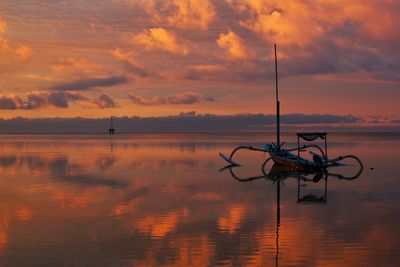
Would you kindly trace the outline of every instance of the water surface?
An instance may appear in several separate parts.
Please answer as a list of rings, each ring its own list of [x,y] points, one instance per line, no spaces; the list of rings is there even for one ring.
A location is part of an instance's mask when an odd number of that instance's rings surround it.
[[[218,155],[219,150],[228,154],[237,144],[260,145],[266,141],[273,141],[273,135],[263,134],[134,134],[130,135],[5,135],[0,137],[0,266],[233,266],[400,266],[400,231],[398,225],[400,218],[399,172],[400,136],[395,134],[329,134],[329,156],[356,154],[363,160],[365,168],[361,176],[353,180],[340,179],[333,177],[316,182],[299,180],[294,176],[278,182],[262,178],[246,182],[235,181],[228,170],[219,171],[225,164]],[[239,155],[238,160],[244,163],[245,167],[236,169],[235,174],[241,177],[260,176],[260,167],[266,154],[252,152]],[[322,201],[315,203],[299,203],[298,199],[311,194]],[[297,143],[293,135],[284,135],[288,147]],[[355,171],[355,167],[334,170],[349,175]]]

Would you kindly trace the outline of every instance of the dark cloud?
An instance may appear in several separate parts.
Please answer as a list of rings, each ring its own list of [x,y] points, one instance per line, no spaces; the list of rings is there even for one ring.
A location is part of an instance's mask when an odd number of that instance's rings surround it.
[[[149,100],[147,100],[140,96],[128,95],[131,101],[135,104],[145,106],[154,106],[167,104],[176,105],[189,105],[201,102],[211,102],[215,99],[209,96],[204,96],[198,93],[192,92],[183,92],[161,97],[160,95]]]
[[[362,120],[360,118],[350,115],[340,116],[342,115],[320,114],[306,114],[297,113],[293,114],[281,115],[281,119],[282,123],[287,124],[321,124],[344,123],[354,123],[359,122]],[[276,119],[274,118],[268,117],[270,121]]]
[[[119,106],[116,102],[112,100],[109,96],[105,94],[101,94],[98,99],[93,102],[98,106],[98,108],[104,109],[107,108],[115,108]]]
[[[124,68],[131,74],[132,74],[136,75],[140,77],[147,77],[149,75],[147,71],[143,67],[136,65],[133,64],[129,62],[125,61],[123,63]]]
[[[183,117],[188,117],[195,116],[196,114],[196,112],[194,111],[191,111],[187,112],[181,112],[177,115]]]
[[[66,91],[75,91],[86,90],[91,89],[95,87],[109,87],[121,84],[125,84],[128,83],[129,79],[127,77],[123,76],[110,76],[112,77],[100,78],[90,78],[82,79],[70,82],[61,83],[56,85],[51,88],[55,90]]]
[[[61,92],[57,92],[49,94],[47,99],[49,104],[55,107],[63,108],[67,108],[69,106],[68,101],[69,98],[74,101],[78,99],[76,98],[80,98],[75,94],[73,94]]]
[[[165,99],[164,99],[160,97],[154,97],[153,99],[149,100],[145,100],[143,97],[139,96],[132,95],[128,95],[128,96],[132,102],[133,103],[138,105],[147,106],[152,106],[161,105],[165,104]]]
[[[86,105],[95,107],[100,109],[111,108],[115,108],[119,105],[108,96],[102,93],[97,99],[91,99],[75,92],[56,91],[58,92],[33,92],[28,95],[26,101],[17,96],[0,96],[0,109],[7,110],[14,110],[18,109],[29,110],[37,109],[46,107],[67,108],[71,102],[75,103],[76,102]]]
[[[132,53],[128,53],[121,50],[122,49],[116,48],[118,49],[115,49],[110,52],[116,59],[120,61],[125,70],[129,72],[129,74],[132,74],[143,78],[149,75],[145,68],[138,63]]]
[[[5,110],[12,110],[19,109],[22,105],[22,101],[19,97],[13,96],[0,96],[0,109]]]
[[[49,100],[50,97],[44,97],[43,94],[31,94],[33,93],[29,94],[27,98],[27,102],[29,107],[29,109],[35,109],[40,108],[46,105]],[[66,103],[62,103],[65,105],[60,105],[65,107],[69,105]]]
[[[179,113],[178,115],[161,117],[123,117],[114,119],[114,123],[118,132],[149,132],[153,131],[157,132],[164,131],[168,132],[175,131],[189,132],[202,131],[262,131],[274,129],[275,119],[275,115],[255,114],[223,115],[208,114],[200,115],[196,115],[194,111],[187,113]],[[109,118],[99,119],[73,118],[57,119],[20,119],[0,120],[0,129],[7,129],[7,132],[43,132],[43,128],[47,132],[61,133],[66,132],[86,132],[95,133],[104,132],[108,129],[109,123]],[[324,129],[329,126],[352,125],[361,121],[360,118],[350,115],[312,114],[286,114],[281,116],[282,124],[283,128],[295,129],[297,127],[307,127],[311,125]]]
[[[369,124],[378,124],[383,123],[381,121],[377,120],[371,120],[373,121],[368,121]]]

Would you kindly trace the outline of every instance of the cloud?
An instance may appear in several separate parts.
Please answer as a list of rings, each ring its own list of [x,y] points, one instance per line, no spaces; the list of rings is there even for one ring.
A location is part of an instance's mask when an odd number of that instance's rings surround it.
[[[60,74],[69,74],[88,75],[92,75],[96,74],[99,70],[103,70],[104,68],[103,66],[96,64],[92,63],[85,59],[78,59],[73,57],[69,57],[67,58],[62,58],[52,65],[51,67],[54,72]]]
[[[171,0],[166,2],[167,8],[172,10],[171,15],[166,18],[166,19],[170,25],[173,25],[179,28],[190,29],[201,29],[206,30],[210,22],[214,19],[215,13],[214,7],[210,0]]]
[[[180,93],[173,94],[163,97],[158,96],[153,98],[154,99],[147,100],[140,96],[128,95],[133,104],[144,106],[157,106],[166,104],[175,105],[190,105],[201,102],[211,102],[215,100],[209,96],[204,96],[198,93],[192,92],[184,92]]]
[[[282,123],[287,124],[323,124],[344,123],[353,123],[360,122],[361,118],[351,115],[343,115],[321,114],[309,114],[296,113],[292,114],[282,115],[281,118]],[[269,121],[272,121],[276,119],[271,117],[270,116]]]
[[[334,28],[348,22],[353,23],[358,29],[360,34],[384,40],[395,39],[391,36],[396,30],[396,20],[393,11],[398,9],[398,4],[393,1],[388,0],[378,1],[363,1],[361,5],[359,0],[339,1],[330,0],[328,1],[306,1],[288,0],[284,1],[274,0],[270,1],[256,0],[227,0],[226,2],[230,5],[234,12],[241,15],[239,21],[241,26],[259,34],[263,38],[284,45],[294,44],[301,45],[309,44],[315,40],[327,35]],[[396,32],[395,35],[400,36]]]
[[[153,99],[149,100],[147,100],[140,96],[130,95],[128,95],[128,96],[132,102],[133,103],[137,105],[146,106],[153,106],[162,105],[166,103],[166,101],[164,98],[158,97],[154,97]]]
[[[128,83],[129,79],[127,77],[123,76],[109,76],[111,77],[99,78],[95,77],[91,78],[87,78],[76,80],[71,82],[67,82],[54,85],[52,89],[56,90],[69,91],[78,91],[91,89],[95,87],[109,87],[117,85],[124,84]]]
[[[105,94],[101,94],[98,99],[94,101],[94,102],[98,108],[102,109],[109,108],[115,108],[119,106],[116,102],[112,100],[109,96]]]
[[[144,0],[140,1],[134,1],[141,9],[147,13],[147,16],[151,18],[154,23],[159,25],[166,24],[181,29],[196,29],[207,30],[210,23],[214,20],[216,13],[214,6],[210,0],[167,0],[163,1],[151,0]]]
[[[128,53],[124,52],[121,49],[117,48],[111,51],[110,52],[112,56],[113,56],[121,62],[122,62],[126,70],[135,75],[140,77],[144,77],[148,76],[148,73],[143,66],[140,65],[137,61],[132,52]]]
[[[5,69],[9,65],[17,65],[20,63],[27,63],[31,59],[32,55],[32,50],[29,46],[25,45],[15,45],[11,42],[3,37],[3,35],[7,28],[7,22],[0,17],[0,67],[4,66]]]
[[[0,34],[4,33],[5,29],[6,29],[7,25],[6,21],[4,20],[0,17]]]
[[[181,112],[177,115],[180,117],[188,117],[195,116],[196,114],[196,112],[194,111],[190,111],[188,112]]]
[[[32,92],[28,94],[26,100],[23,100],[21,97],[13,95],[5,96],[0,96],[0,109],[5,110],[15,110],[19,109],[26,110],[31,110],[43,108],[47,107],[62,108],[68,108],[71,103],[79,103],[84,106],[89,107],[101,109],[111,108],[115,108],[120,106],[112,100],[108,95],[102,94],[97,98],[91,99],[75,92],[57,91],[59,92]]]
[[[16,47],[15,53],[19,59],[20,61],[25,62],[29,61],[31,59],[32,55],[32,49],[29,47],[25,45],[22,45],[17,48]]]
[[[227,49],[228,54],[234,59],[245,59],[249,57],[248,49],[245,46],[239,36],[232,31],[227,31],[229,32],[225,34],[223,33],[220,34],[218,39],[217,40],[217,45],[221,47]]]
[[[19,109],[23,107],[23,102],[19,97],[12,95],[8,96],[0,96],[0,109],[5,110],[12,110]]]
[[[262,37],[282,45],[295,43],[299,44],[303,44],[310,41],[317,36],[323,34],[323,29],[315,18],[319,16],[317,8],[307,2],[290,0],[286,1],[275,1],[249,0],[239,1],[233,0],[228,2],[236,11],[247,16],[243,16],[239,21],[240,25],[258,34]]]
[[[228,69],[225,66],[216,64],[198,64],[200,65],[196,65],[190,66],[190,69],[197,71],[211,72],[220,71],[225,71]]]
[[[179,115],[158,117],[122,117],[114,119],[114,124],[118,132],[173,131],[191,132],[202,131],[267,131],[274,130],[275,125],[275,115],[269,114],[241,114],[231,115],[197,114],[193,111],[186,113],[179,113]],[[45,129],[49,132],[80,132],[84,131],[95,132],[106,132],[109,124],[109,118],[98,119],[78,118],[65,118],[63,119],[18,119],[0,120],[0,129],[7,129],[8,132],[39,132]],[[330,130],[351,129],[358,126],[361,119],[352,115],[314,114],[284,114],[282,117],[282,126],[283,130],[291,129],[292,131],[308,129]],[[365,129],[367,131],[371,125],[367,125]]]
[[[158,49],[159,50],[163,50],[175,54],[185,55],[188,54],[188,48],[180,41],[179,41],[177,36],[173,33],[163,28],[152,28],[144,31],[143,32],[133,36],[132,39],[132,43],[142,45],[145,49],[150,50]]]

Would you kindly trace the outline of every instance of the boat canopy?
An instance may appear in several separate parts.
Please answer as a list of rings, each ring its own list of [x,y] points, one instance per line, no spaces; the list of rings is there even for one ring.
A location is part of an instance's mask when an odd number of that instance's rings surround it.
[[[309,133],[297,133],[297,136],[307,141],[313,141],[319,138],[323,139],[327,139],[326,138],[327,133],[325,132],[311,132]]]

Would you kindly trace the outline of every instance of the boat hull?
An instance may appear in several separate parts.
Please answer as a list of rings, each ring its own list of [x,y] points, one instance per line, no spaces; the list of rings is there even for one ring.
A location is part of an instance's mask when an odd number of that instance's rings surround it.
[[[274,162],[275,163],[279,165],[283,165],[290,169],[304,171],[310,171],[319,170],[320,168],[315,162],[308,159],[302,157],[298,157],[298,156],[288,152],[283,151],[279,151],[277,152],[270,152],[271,157]]]

